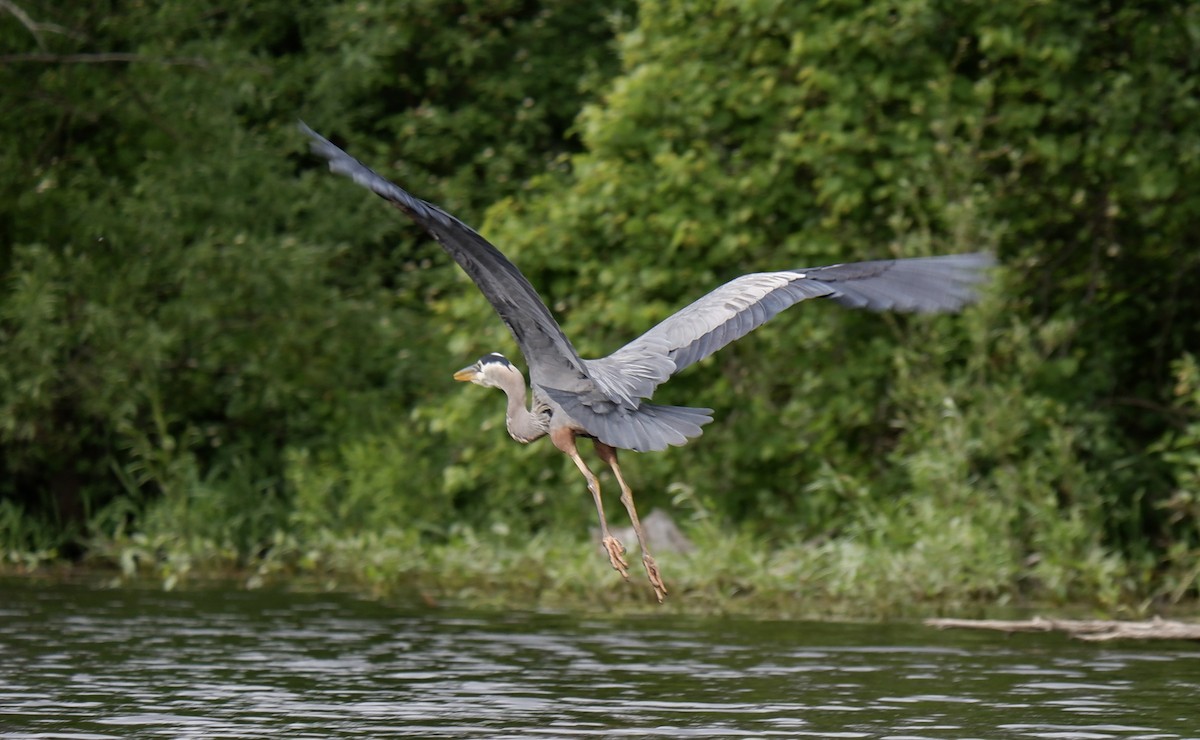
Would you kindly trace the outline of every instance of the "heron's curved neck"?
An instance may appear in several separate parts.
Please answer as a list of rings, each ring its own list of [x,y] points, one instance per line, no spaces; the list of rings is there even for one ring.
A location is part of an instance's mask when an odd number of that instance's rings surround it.
[[[515,370],[510,376],[506,377],[500,387],[507,396],[506,425],[509,434],[516,440],[523,443],[529,443],[545,435],[548,430],[546,423],[539,414],[533,413],[526,406],[527,392],[523,376]]]

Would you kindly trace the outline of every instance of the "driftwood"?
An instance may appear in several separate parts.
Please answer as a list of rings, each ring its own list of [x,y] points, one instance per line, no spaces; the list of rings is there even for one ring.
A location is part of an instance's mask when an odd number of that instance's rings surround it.
[[[1200,623],[1190,623],[1156,618],[1145,621],[1082,620],[1052,619],[1036,617],[1028,620],[982,620],[945,618],[924,620],[926,625],[940,629],[975,629],[1001,631],[1006,633],[1023,632],[1064,632],[1073,637],[1089,641],[1105,641],[1121,639],[1144,640],[1200,640]]]

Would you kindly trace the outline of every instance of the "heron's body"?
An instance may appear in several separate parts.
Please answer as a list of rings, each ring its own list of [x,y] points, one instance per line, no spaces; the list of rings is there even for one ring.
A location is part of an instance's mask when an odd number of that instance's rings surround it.
[[[622,490],[621,499],[633,523],[649,578],[660,602],[667,591],[646,544],[631,494],[617,462],[617,450],[656,451],[701,435],[702,426],[712,421],[711,409],[661,405],[648,402],[657,387],[679,371],[740,338],[794,304],[810,298],[827,297],[848,307],[913,312],[954,312],[976,299],[975,287],[992,261],[986,253],[857,263],[744,275],[723,285],[673,315],[606,358],[582,360],[532,286],[509,260],[475,231],[441,209],[415,197],[375,173],[305,126],[301,127],[313,140],[313,151],[329,160],[330,169],[377,193],[426,229],[474,281],[510,330],[530,368],[529,386],[515,365],[494,352],[455,374],[455,379],[501,389],[507,395],[506,428],[514,439],[525,444],[546,436],[573,461],[587,481],[600,518],[602,539],[613,567],[627,576],[622,546],[608,533],[598,482],[576,450],[576,437],[591,438],[601,459],[611,468]]]

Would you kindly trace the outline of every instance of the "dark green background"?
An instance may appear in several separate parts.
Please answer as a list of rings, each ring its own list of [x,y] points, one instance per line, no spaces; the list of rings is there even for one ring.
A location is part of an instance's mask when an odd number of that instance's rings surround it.
[[[169,559],[173,543],[198,539],[248,565],[279,543],[389,531],[437,544],[471,532],[516,542],[552,528],[584,537],[594,515],[573,466],[547,446],[516,447],[504,432],[501,397],[451,382],[450,373],[490,350],[516,355],[510,337],[475,290],[429,239],[376,199],[325,171],[294,126],[299,117],[404,187],[475,224],[526,271],[586,357],[606,354],[720,282],[745,272],[884,257],[993,250],[1004,266],[985,302],[962,317],[908,318],[806,303],[663,388],[656,401],[714,407],[718,421],[687,449],[624,460],[643,509],[664,505],[760,544],[851,542],[870,560],[916,551],[961,573],[947,588],[989,599],[1021,594],[1118,602],[1195,595],[1200,513],[1200,372],[1193,357],[1200,329],[1200,7],[1193,3],[1041,2],[508,2],[117,2],[61,5],[28,0],[0,13],[0,538],[9,559],[92,556],[140,534]]]

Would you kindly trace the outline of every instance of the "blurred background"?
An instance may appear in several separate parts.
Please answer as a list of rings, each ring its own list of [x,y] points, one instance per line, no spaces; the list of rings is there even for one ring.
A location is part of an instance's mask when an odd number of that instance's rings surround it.
[[[177,581],[233,573],[253,583],[296,576],[390,592],[556,604],[578,599],[647,600],[644,584],[623,585],[589,544],[593,505],[569,460],[543,443],[523,448],[508,439],[499,395],[454,383],[449,375],[486,352],[518,353],[488,304],[436,244],[383,202],[327,171],[295,127],[300,118],[390,179],[475,225],[526,272],[586,358],[605,355],[721,282],[743,273],[869,259],[989,250],[1003,263],[985,300],[959,317],[875,315],[810,301],[669,383],[654,400],[715,408],[716,423],[686,448],[622,459],[642,510],[667,509],[699,550],[658,558],[675,594],[715,609],[741,598],[783,603],[800,595],[848,613],[1045,601],[1141,611],[1195,599],[1200,578],[1200,230],[1200,5],[1186,3],[1016,2],[469,2],[51,2],[8,0],[0,4],[0,549],[10,572],[69,562]]]

